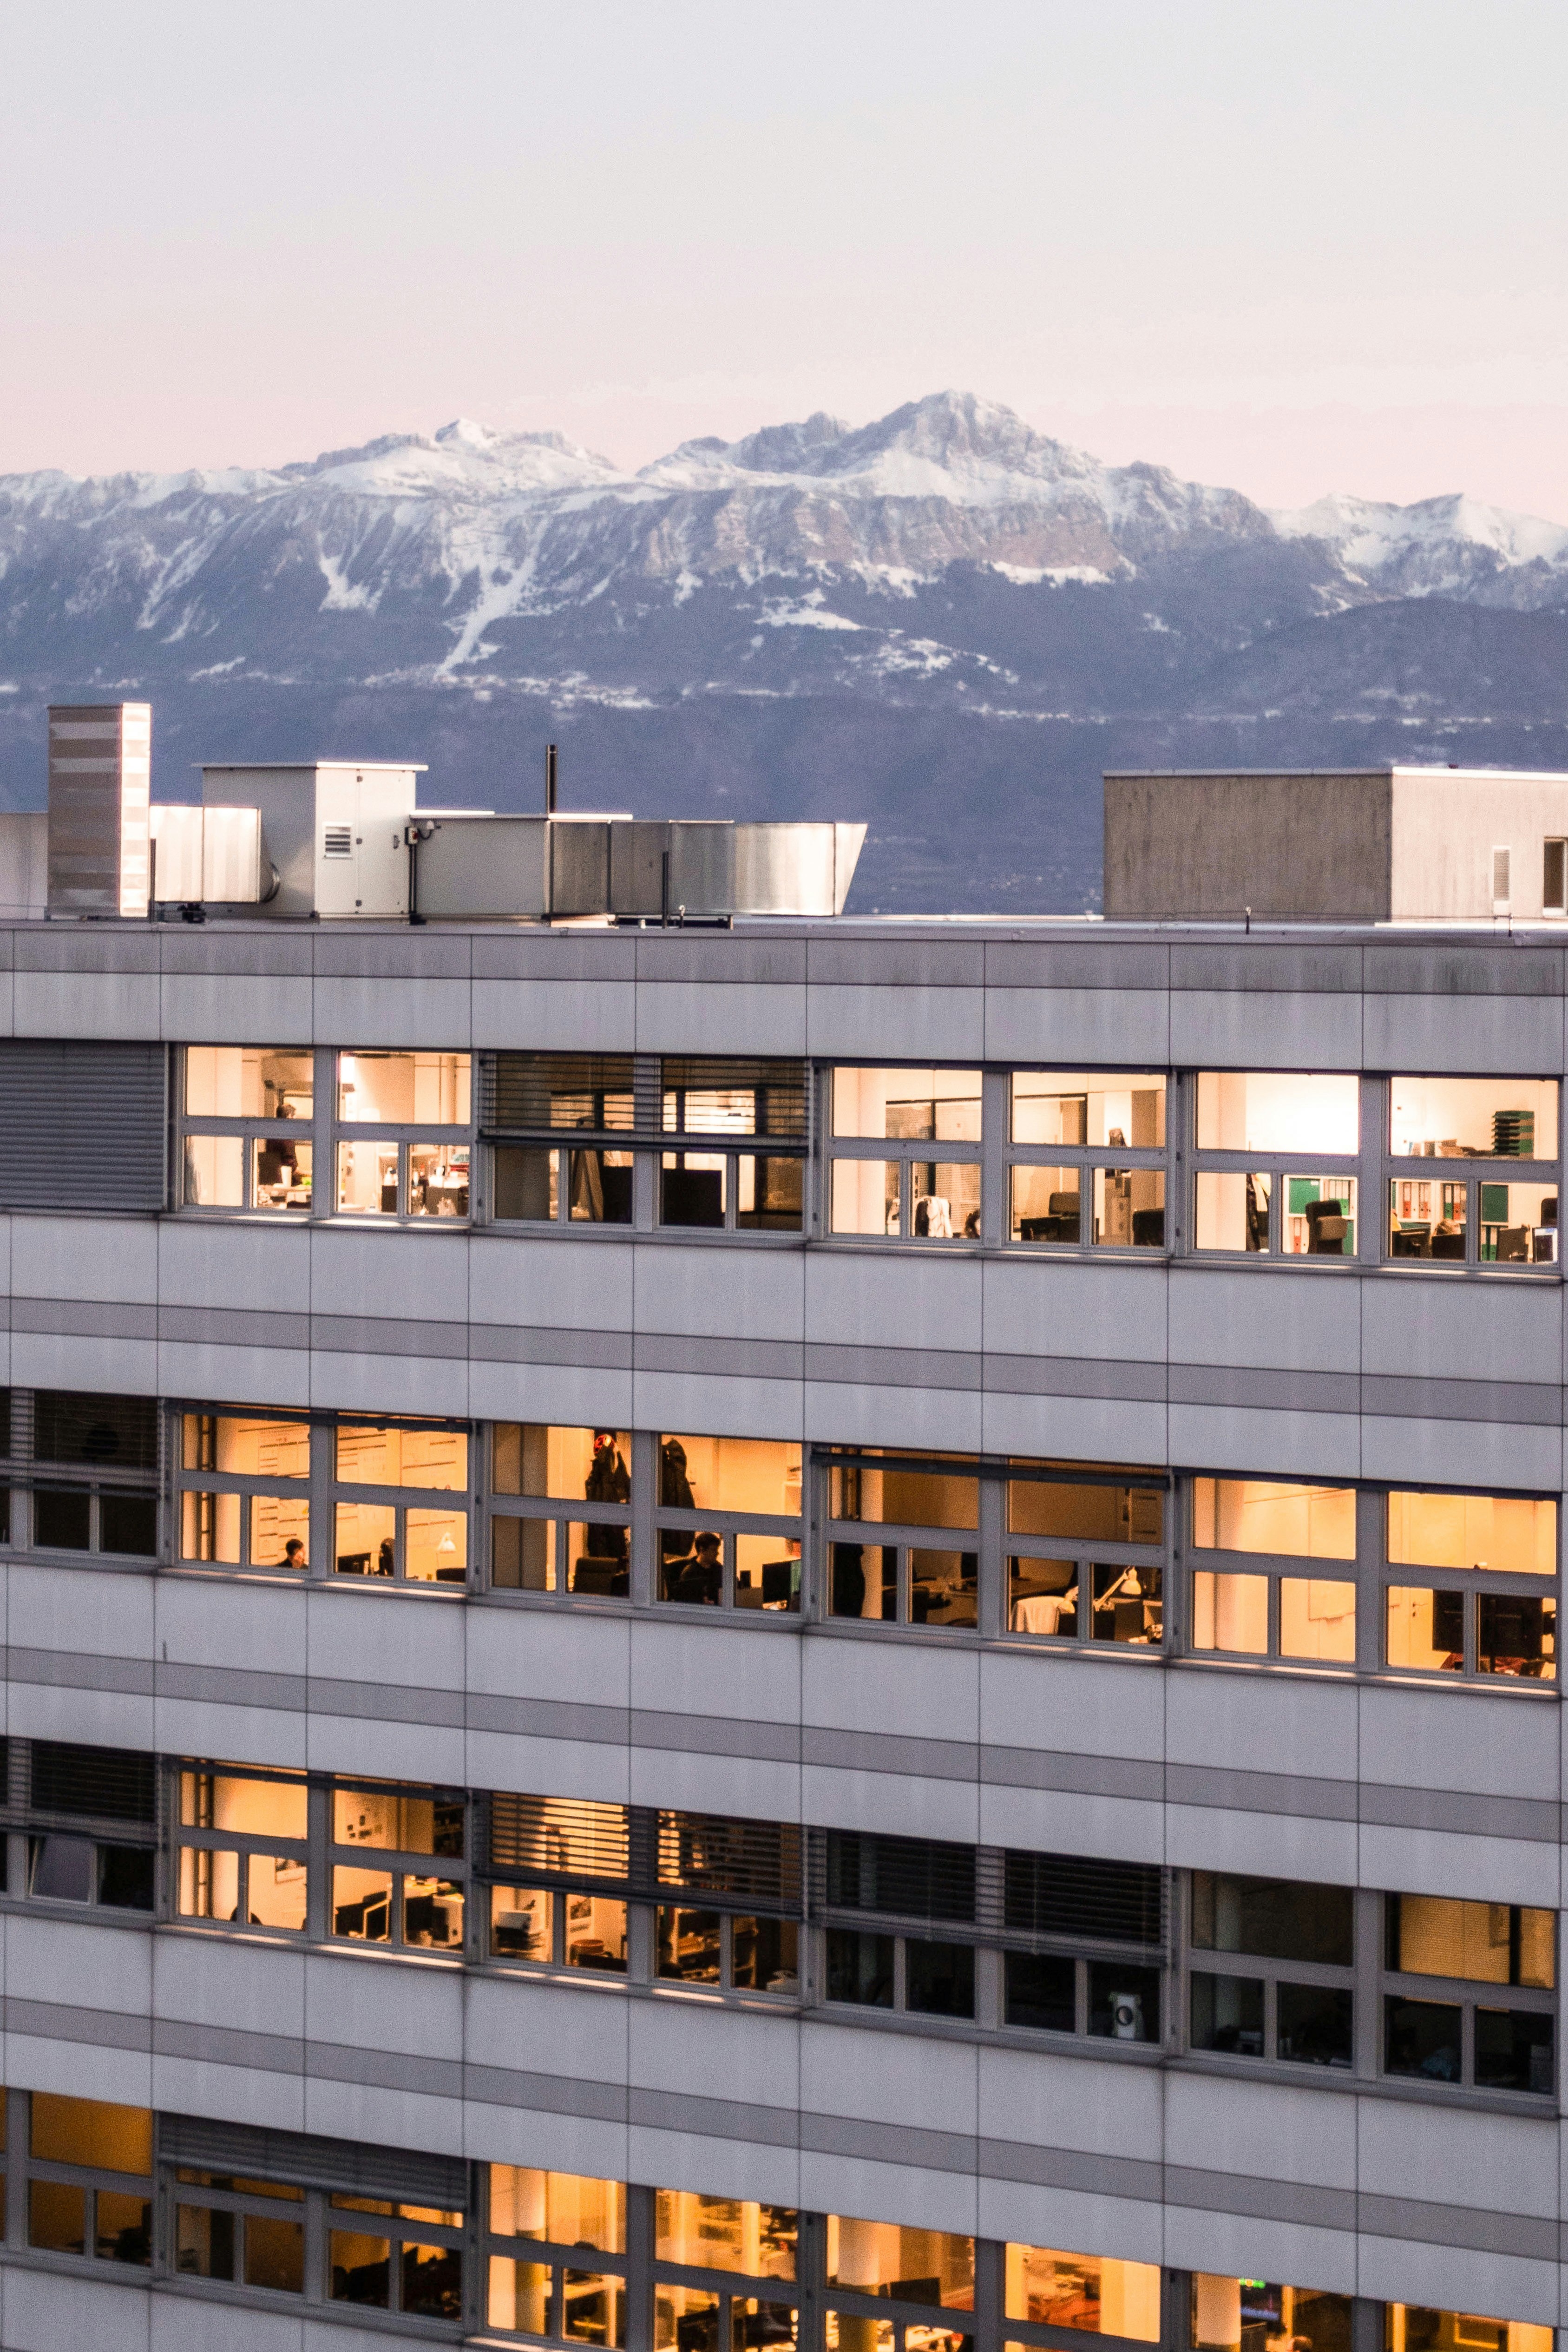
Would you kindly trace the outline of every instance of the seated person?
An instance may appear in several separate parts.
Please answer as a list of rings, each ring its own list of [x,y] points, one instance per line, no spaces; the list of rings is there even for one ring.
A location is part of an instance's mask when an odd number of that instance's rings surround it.
[[[664,1561],[665,1597],[669,1600],[689,1604],[719,1605],[722,1599],[723,1576],[721,1539],[716,1534],[706,1531],[696,1535],[691,1557]]]

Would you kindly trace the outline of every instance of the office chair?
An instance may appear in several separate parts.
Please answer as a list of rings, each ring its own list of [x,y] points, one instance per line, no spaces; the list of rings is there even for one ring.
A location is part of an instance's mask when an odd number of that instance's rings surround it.
[[[1307,1254],[1344,1255],[1348,1223],[1338,1198],[1308,1202],[1303,1207],[1309,1228]]]
[[[1165,1243],[1165,1212],[1163,1208],[1134,1210],[1132,1217],[1132,1239],[1134,1246],[1163,1247]]]

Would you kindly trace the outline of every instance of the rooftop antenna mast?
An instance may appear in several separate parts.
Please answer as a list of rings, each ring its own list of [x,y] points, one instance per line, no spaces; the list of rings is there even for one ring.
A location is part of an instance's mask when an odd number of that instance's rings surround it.
[[[546,764],[546,814],[553,818],[557,811],[558,774],[558,746],[552,742],[547,745]]]

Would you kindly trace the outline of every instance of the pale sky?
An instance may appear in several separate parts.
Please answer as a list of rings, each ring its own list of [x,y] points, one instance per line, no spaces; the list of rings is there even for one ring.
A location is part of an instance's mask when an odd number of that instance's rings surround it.
[[[1404,500],[1455,490],[1568,522],[1568,174],[1562,126],[1568,21],[1561,0],[0,0],[0,471],[272,464],[465,415],[513,429],[557,428],[631,466],[698,434],[734,435],[825,408],[857,423],[946,385],[1007,402],[1036,426],[1121,462],[1140,456],[1280,506],[1336,489]]]

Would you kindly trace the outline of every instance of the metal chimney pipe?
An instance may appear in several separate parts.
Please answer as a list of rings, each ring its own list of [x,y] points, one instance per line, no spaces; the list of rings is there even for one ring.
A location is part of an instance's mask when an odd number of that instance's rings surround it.
[[[547,745],[546,773],[546,814],[554,817],[557,810],[558,770],[558,748],[553,742]]]

